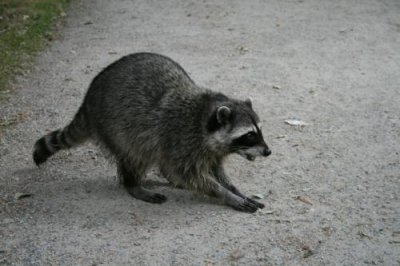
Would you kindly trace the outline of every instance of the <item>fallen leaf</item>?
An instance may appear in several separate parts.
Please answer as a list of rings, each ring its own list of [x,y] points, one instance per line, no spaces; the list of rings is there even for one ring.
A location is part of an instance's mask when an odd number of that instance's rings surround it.
[[[261,209],[260,208],[259,213],[268,215],[271,214],[272,214],[276,211],[272,210],[267,210]]]
[[[284,121],[286,124],[294,126],[304,126],[309,125],[305,122],[300,120],[294,119],[288,119]]]
[[[359,231],[358,234],[360,237],[365,237],[369,239],[371,239],[373,238],[369,235],[361,231]]]
[[[304,196],[297,196],[296,199],[310,205],[314,205],[313,204],[310,200],[310,199]]]
[[[252,198],[257,199],[263,199],[264,197],[264,195],[260,194],[256,194],[252,195]]]
[[[18,200],[22,198],[31,197],[32,195],[33,194],[25,193],[17,192],[14,197],[17,201]]]

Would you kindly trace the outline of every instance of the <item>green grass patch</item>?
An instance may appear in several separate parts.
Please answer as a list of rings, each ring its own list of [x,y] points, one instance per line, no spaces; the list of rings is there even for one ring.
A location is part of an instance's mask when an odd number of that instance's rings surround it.
[[[67,5],[70,0],[0,0],[0,97],[8,87],[10,78],[15,75],[20,73],[30,60],[35,53],[42,47],[44,40],[52,38],[51,32],[55,19],[62,14]]]

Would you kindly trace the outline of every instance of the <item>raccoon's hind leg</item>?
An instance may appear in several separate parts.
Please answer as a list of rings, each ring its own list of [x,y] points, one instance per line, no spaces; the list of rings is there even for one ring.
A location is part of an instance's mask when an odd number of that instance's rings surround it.
[[[52,155],[60,150],[65,149],[71,148],[78,145],[82,143],[89,138],[89,134],[86,127],[85,116],[81,108],[71,123],[63,129],[56,130],[48,134],[37,140],[34,146],[33,157],[34,162],[38,166],[46,161]]]
[[[118,164],[118,172],[121,179],[123,183],[129,194],[138,199],[142,200],[146,202],[155,203],[163,203],[168,199],[164,195],[157,193],[151,191],[146,189],[141,186],[141,181],[142,175],[135,170],[134,166],[127,162],[121,160]]]
[[[213,170],[213,174],[219,183],[234,194],[253,203],[254,204],[259,208],[264,208],[265,206],[264,204],[254,200],[246,196],[241,192],[232,184],[230,179],[226,174],[224,170],[222,165],[217,165]]]

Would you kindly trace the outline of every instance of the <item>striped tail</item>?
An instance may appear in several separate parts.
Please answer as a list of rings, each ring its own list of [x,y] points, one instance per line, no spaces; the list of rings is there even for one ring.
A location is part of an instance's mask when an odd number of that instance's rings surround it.
[[[33,157],[34,162],[38,166],[43,163],[51,156],[60,150],[64,149],[68,149],[78,145],[82,143],[88,139],[89,135],[87,130],[87,126],[85,121],[85,117],[81,109],[76,115],[72,122],[67,126],[63,129],[59,129],[48,134],[37,140],[34,146]]]

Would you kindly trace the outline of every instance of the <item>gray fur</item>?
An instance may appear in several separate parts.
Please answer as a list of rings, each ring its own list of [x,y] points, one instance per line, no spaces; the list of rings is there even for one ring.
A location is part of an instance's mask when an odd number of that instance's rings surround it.
[[[148,170],[154,166],[159,168],[164,177],[176,185],[220,198],[227,204],[238,210],[253,212],[264,205],[246,197],[233,186],[223,169],[224,158],[231,153],[237,153],[252,161],[255,156],[267,156],[271,153],[264,141],[258,125],[260,120],[253,110],[251,100],[239,101],[196,85],[182,68],[175,62],[164,56],[148,53],[139,53],[126,56],[110,65],[94,78],[82,105],[71,124],[62,130],[55,131],[38,140],[35,145],[34,160],[39,165],[58,150],[73,147],[91,138],[107,151],[117,163],[119,176],[130,194],[139,199],[155,203],[160,203],[166,200],[166,196],[146,190],[141,186],[141,182]],[[238,140],[238,129],[254,129],[250,148],[247,136]]]

